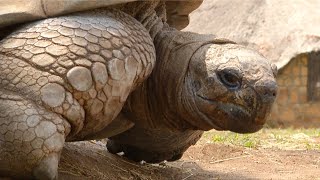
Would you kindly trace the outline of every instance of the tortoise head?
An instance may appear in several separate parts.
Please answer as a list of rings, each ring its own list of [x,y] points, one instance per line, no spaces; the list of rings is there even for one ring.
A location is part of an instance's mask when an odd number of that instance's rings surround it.
[[[174,130],[208,130],[212,129],[223,130],[228,130],[241,133],[255,132],[262,128],[269,113],[276,96],[277,86],[275,79],[277,68],[261,55],[255,51],[234,43],[228,40],[217,39],[211,35],[203,35],[187,32],[165,31],[156,38],[155,44],[157,51],[157,59],[155,67],[149,79],[140,87],[131,94],[125,108],[127,114],[138,119],[135,123],[147,127],[160,128],[164,127]]]
[[[223,130],[230,130],[235,132],[244,133],[255,132],[262,128],[265,122],[266,117],[269,113],[276,96],[277,86],[275,78],[277,71],[276,66],[270,64],[266,58],[254,51],[236,44],[207,44],[197,49],[191,57],[185,77],[184,82],[183,99],[182,101],[188,111],[192,112],[193,118],[189,118],[189,122],[198,128],[204,130],[212,129]]]

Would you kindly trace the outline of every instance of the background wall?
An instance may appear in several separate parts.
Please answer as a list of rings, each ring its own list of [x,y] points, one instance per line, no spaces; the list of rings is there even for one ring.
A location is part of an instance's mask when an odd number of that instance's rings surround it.
[[[290,127],[290,126],[297,127],[320,127],[320,102],[309,102],[307,97],[308,65],[308,59],[306,54],[304,54],[296,57],[291,60],[278,74],[277,80],[279,88],[278,91],[278,96],[272,110],[272,112],[268,120],[268,124],[271,126]]]

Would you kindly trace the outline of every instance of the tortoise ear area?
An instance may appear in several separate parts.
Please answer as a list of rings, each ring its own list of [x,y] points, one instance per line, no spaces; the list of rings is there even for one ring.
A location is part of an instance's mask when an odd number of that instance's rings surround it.
[[[199,81],[196,79],[192,81],[192,88],[195,89],[193,90],[197,92],[198,91],[201,89],[201,85],[200,81]]]

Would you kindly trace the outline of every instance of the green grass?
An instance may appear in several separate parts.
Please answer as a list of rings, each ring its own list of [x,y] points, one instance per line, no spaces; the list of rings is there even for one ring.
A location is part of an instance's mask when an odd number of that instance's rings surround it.
[[[292,129],[264,129],[256,133],[250,134],[240,134],[231,132],[223,131],[216,131],[212,130],[212,131],[205,132],[200,142],[211,143],[218,143],[223,144],[243,147],[250,148],[276,148],[290,150],[320,150],[320,129]]]

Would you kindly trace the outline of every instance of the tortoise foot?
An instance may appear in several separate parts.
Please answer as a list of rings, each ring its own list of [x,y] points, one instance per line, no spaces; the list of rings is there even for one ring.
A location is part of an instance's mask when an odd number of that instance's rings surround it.
[[[58,179],[58,172],[59,156],[56,154],[50,154],[50,155],[46,157],[40,162],[38,166],[33,169],[33,174],[36,179],[46,179],[50,180],[54,179]]]
[[[145,161],[149,163],[159,163],[165,160],[172,161],[179,160],[182,156],[183,152],[165,152],[149,151],[130,145],[121,144],[116,142],[112,140],[108,140],[107,144],[107,148],[110,153],[115,154],[121,152],[125,153],[124,154],[123,156],[131,160],[136,162]]]

